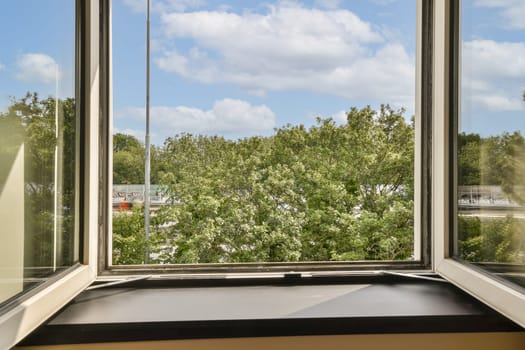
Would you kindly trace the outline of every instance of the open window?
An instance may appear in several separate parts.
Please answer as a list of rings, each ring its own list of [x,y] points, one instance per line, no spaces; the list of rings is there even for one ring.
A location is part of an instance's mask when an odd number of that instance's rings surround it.
[[[523,112],[525,108],[522,82],[524,65],[520,58],[525,46],[523,39],[523,28],[514,17],[513,2],[497,4],[468,1],[451,1],[437,4],[436,29],[437,63],[435,67],[436,87],[434,98],[434,165],[435,197],[434,216],[436,271],[457,285],[520,324],[525,326],[525,244],[523,187],[524,189],[523,164],[525,158]]]
[[[428,207],[429,137],[426,126],[430,123],[428,82],[430,71],[421,68],[430,61],[430,3],[416,1],[394,2],[239,2],[178,4],[162,1],[151,1],[149,35],[146,26],[147,2],[112,1],[107,10],[108,69],[110,73],[105,95],[113,97],[106,111],[109,116],[107,184],[113,186],[106,210],[108,235],[101,244],[102,268],[109,274],[152,270],[161,265],[164,272],[237,272],[276,271],[335,271],[393,269],[429,270]],[[147,34],[151,42],[151,94],[146,93],[146,51]],[[146,185],[145,171],[146,138],[150,139],[150,185]],[[149,95],[151,109],[143,108]],[[147,119],[152,127],[145,136]]]
[[[13,1],[3,5],[5,46],[0,57],[0,92],[14,98],[0,100],[0,233],[0,348],[14,345],[86,287],[98,275],[153,273],[197,274],[205,279],[210,273],[311,271],[321,273],[403,269],[438,273],[518,323],[524,326],[522,194],[523,137],[517,115],[523,110],[521,78],[522,28],[512,9],[492,2],[427,1],[401,2],[264,2],[214,8],[185,7],[202,2],[153,1],[152,13],[152,118],[165,117],[157,132],[170,132],[166,142],[151,149],[153,187],[148,194],[153,205],[149,241],[144,233],[144,187],[132,187],[142,181],[144,145],[121,120],[142,123],[144,116],[141,88],[143,72],[145,1],[32,1]],[[489,12],[499,14],[502,28],[476,27]],[[13,31],[22,13],[33,30]],[[374,100],[353,103],[371,90],[384,92]],[[309,117],[313,118],[276,122],[283,113]],[[323,72],[342,73],[344,78],[325,81]],[[163,106],[162,95],[177,97],[174,105]],[[277,113],[266,99],[278,101],[282,112]],[[208,106],[197,99],[209,95]],[[230,136],[209,132],[212,127]],[[136,50],[128,55],[122,45]],[[498,129],[488,126],[496,118]]]
[[[97,193],[89,194],[89,189],[96,188],[97,147],[91,148],[90,141],[96,140],[97,118],[92,118],[93,113],[99,113],[90,91],[97,91],[93,58],[98,51],[98,44],[92,34],[97,32],[97,2],[93,1],[10,1],[2,4],[1,38],[2,46],[0,69],[0,202],[0,314],[0,348],[10,348],[90,284],[96,276],[93,235],[96,231]],[[24,30],[18,30],[23,20]]]

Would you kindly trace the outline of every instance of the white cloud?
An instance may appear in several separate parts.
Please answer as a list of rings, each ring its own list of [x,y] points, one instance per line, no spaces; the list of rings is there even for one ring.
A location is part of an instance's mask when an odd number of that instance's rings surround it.
[[[515,111],[523,110],[523,103],[520,98],[515,97],[511,97],[494,94],[486,94],[480,93],[472,96],[472,103],[477,106],[486,109],[490,111],[498,111],[502,112]]]
[[[462,83],[468,93],[463,96],[465,103],[473,108],[486,109],[493,111],[510,111],[523,110],[525,106],[521,99],[525,77],[525,43],[498,42],[491,40],[475,40],[463,43],[462,60]]]
[[[522,0],[476,0],[474,4],[481,7],[498,8],[501,10],[500,16],[501,14],[505,20],[505,27],[512,29],[525,29],[525,21],[523,20],[525,17],[525,2]]]
[[[518,29],[522,30],[525,29],[525,20],[524,22],[525,14],[525,2],[520,1],[520,2],[508,8],[504,9],[503,14],[507,21],[507,25],[512,29]]]
[[[202,110],[198,108],[183,106],[172,107],[162,106],[152,107],[151,111],[150,120],[153,129],[166,134],[162,136],[172,136],[178,133],[185,132],[197,134],[208,134],[253,135],[270,131],[275,127],[276,117],[274,113],[265,105],[261,105],[255,106],[245,101],[234,99],[223,99],[215,102],[213,106],[210,110]],[[119,113],[121,117],[125,116],[137,120],[144,120],[145,116],[145,108],[128,108]]]
[[[5,70],[6,66],[5,68],[5,65],[0,62],[0,71]]]
[[[463,43],[463,54],[464,68],[473,76],[479,76],[492,78],[523,79],[525,76],[525,43],[500,42],[491,40],[474,40]]]
[[[49,55],[38,53],[32,53],[28,54],[25,54],[19,57],[17,64],[18,71],[15,76],[17,80],[32,82],[36,82],[48,84],[54,82],[57,78],[60,79],[61,75],[60,68],[54,59]]]
[[[247,91],[262,94],[266,91],[305,90],[357,99],[363,98],[369,101],[387,102],[410,108],[413,104],[415,73],[414,59],[401,44],[385,40],[384,36],[369,23],[347,10],[325,10],[305,8],[293,3],[280,2],[278,6],[270,6],[266,14],[247,12],[240,14],[215,11],[201,11],[186,13],[170,13],[161,15],[167,47],[173,39],[186,38],[194,40],[194,47],[187,50],[173,48],[167,49],[155,61],[159,68],[204,83],[231,83],[242,87]]]

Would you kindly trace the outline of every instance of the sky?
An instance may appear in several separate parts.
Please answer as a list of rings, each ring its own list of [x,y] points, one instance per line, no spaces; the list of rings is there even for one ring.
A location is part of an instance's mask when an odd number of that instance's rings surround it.
[[[460,130],[467,132],[476,132],[484,136],[517,131],[525,135],[525,103],[522,99],[525,88],[525,20],[525,2],[521,0],[472,0],[462,2],[462,40],[461,109]]]
[[[0,111],[5,111],[10,102],[10,97],[19,98],[30,92],[38,92],[42,97],[57,96],[61,98],[74,96],[75,48],[75,14],[74,1],[64,0],[43,1],[39,0],[18,0],[3,2],[0,16]]]
[[[182,132],[222,136],[233,138],[272,134],[274,129],[289,124],[313,125],[317,116],[332,117],[338,122],[344,122],[345,114],[351,107],[378,106],[385,102],[396,108],[404,108],[407,120],[414,112],[416,15],[415,0],[274,0],[260,1],[226,0],[152,0],[151,31],[151,122],[152,142],[161,145],[165,138]],[[462,2],[462,51],[461,130],[488,135],[517,130],[525,134],[525,104],[521,99],[525,75],[525,2],[518,0],[473,0]],[[0,24],[0,111],[9,104],[8,96],[20,97],[27,91],[37,91],[42,95],[73,96],[74,55],[73,9],[71,0],[22,0],[4,3]],[[143,141],[145,125],[145,0],[113,0],[112,10],[113,72],[113,131],[133,134]],[[20,18],[24,18],[24,28],[20,30]]]
[[[230,138],[272,134],[274,128],[289,124],[314,125],[316,116],[331,117],[342,121],[350,107],[390,103],[396,108],[405,107],[412,115],[414,110],[415,60],[415,1],[376,1],[366,3],[362,1],[213,1],[209,0],[153,1],[152,5],[151,125],[153,143],[180,132],[199,134],[218,134]],[[113,0],[114,130],[144,136],[144,78],[145,2],[134,0]],[[408,15],[409,20],[398,21]]]

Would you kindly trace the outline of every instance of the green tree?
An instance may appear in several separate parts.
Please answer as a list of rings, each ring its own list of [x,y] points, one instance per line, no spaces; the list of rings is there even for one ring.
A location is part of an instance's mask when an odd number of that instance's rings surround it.
[[[525,140],[519,132],[507,133],[482,138],[477,134],[458,134],[458,185],[470,185],[499,186],[508,198],[518,205],[525,205],[525,182],[522,177],[525,170]],[[525,249],[523,238],[524,220],[520,218],[513,218],[512,213],[506,218],[464,217],[459,215],[458,222],[459,253],[464,259],[476,262],[506,262],[523,263],[523,253]]]
[[[401,111],[394,111],[386,105],[376,112],[370,108],[351,109],[344,124],[337,124],[331,119],[318,119],[316,125],[309,128],[289,125],[275,130],[275,135],[268,137],[252,137],[234,141],[215,136],[181,134],[167,139],[162,148],[157,149],[158,175],[161,183],[168,187],[172,204],[161,208],[155,212],[153,229],[166,240],[159,245],[159,261],[166,263],[357,260],[370,259],[408,259],[412,253],[413,221],[413,125],[406,122]]]
[[[144,168],[145,164],[144,157],[144,147],[134,136],[118,133],[113,136],[113,184],[144,184]]]
[[[477,134],[458,134],[458,185],[484,185],[501,186],[502,189],[511,199],[520,204],[525,204],[525,182],[522,175],[525,171],[525,138],[518,131],[511,133],[506,132],[500,135],[482,138]]]
[[[459,216],[458,221],[459,251],[462,258],[469,261],[476,262],[485,262],[512,263],[525,264],[525,258],[523,254],[525,250],[525,241],[523,238],[523,233],[525,229],[525,220],[518,218],[507,217],[505,218],[491,218],[467,217]]]
[[[77,129],[77,119],[75,109],[75,101],[71,98],[60,100],[50,97],[43,99],[36,93],[28,93],[20,99],[12,98],[6,112],[0,113],[0,126],[5,137],[0,144],[0,154],[5,158],[24,143],[25,203],[25,267],[49,267],[53,265],[55,250],[53,244],[53,232],[56,219],[58,238],[57,264],[68,266],[74,261],[73,239],[75,216],[75,177],[77,161],[76,149]],[[58,206],[59,212],[55,212],[54,197],[57,190]],[[58,177],[55,177],[55,165],[57,169]],[[42,268],[43,273],[50,272]],[[58,135],[55,133],[58,126]]]
[[[458,184],[462,186],[471,185],[480,185],[481,183],[480,155],[482,138],[477,134],[468,134],[462,133],[458,135]]]
[[[143,264],[145,257],[145,248],[146,244],[144,232],[144,211],[139,209],[135,209],[129,213],[118,213],[113,216],[112,225],[113,237],[113,250],[112,261],[114,265],[125,264]]]

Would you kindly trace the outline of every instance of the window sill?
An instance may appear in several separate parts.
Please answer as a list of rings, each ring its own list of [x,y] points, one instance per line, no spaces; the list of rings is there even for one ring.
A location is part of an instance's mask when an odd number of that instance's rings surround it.
[[[424,281],[408,281],[402,279],[395,281],[364,283],[338,283],[319,285],[300,285],[296,284],[207,287],[171,287],[107,288],[83,292],[46,324],[24,341],[21,345],[39,345],[160,340],[317,335],[427,333],[466,332],[494,332],[523,331],[523,329],[450,284]]]

